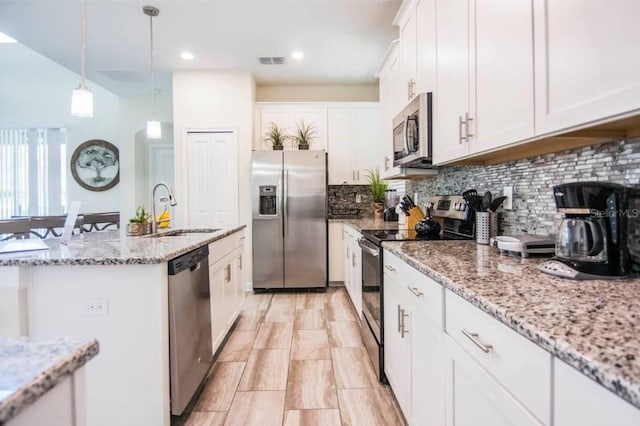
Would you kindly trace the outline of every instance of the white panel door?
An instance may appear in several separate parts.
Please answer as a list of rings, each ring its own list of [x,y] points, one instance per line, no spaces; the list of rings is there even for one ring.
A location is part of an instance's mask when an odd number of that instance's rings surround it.
[[[402,99],[406,104],[413,98],[414,92],[414,88],[411,84],[411,82],[415,83],[416,79],[417,57],[417,28],[416,9],[414,5],[409,13],[406,22],[399,28],[400,38],[401,78],[402,87],[404,90]]]
[[[433,159],[436,164],[452,160],[468,154],[468,144],[460,138],[466,136],[464,126],[459,122],[465,119],[465,115],[469,110],[469,51],[468,4],[467,0],[437,0],[436,16],[437,24],[437,39],[436,66],[437,82],[435,96],[434,118],[435,122],[435,137],[433,149]]]
[[[295,131],[295,114],[292,108],[275,109],[267,108],[263,108],[261,111],[260,140],[261,144],[256,143],[255,146],[262,146],[261,150],[273,150],[271,143],[265,141],[265,135],[273,122],[287,135],[292,136]],[[291,150],[295,147],[291,140],[289,140],[284,143],[284,150]]]
[[[205,227],[234,225],[238,223],[238,163],[237,136],[235,132],[191,132],[187,134],[188,156],[188,219],[188,225],[192,227]]]
[[[355,110],[355,157],[354,155],[356,174],[356,182],[359,184],[367,184],[366,171],[376,169],[378,165],[381,153],[380,126],[379,108],[363,108]]]
[[[471,110],[475,111],[469,129],[474,136],[470,139],[472,153],[476,153],[514,142],[533,137],[534,133],[533,55],[532,0],[475,0],[475,13],[470,13],[472,37],[476,41],[470,44],[470,53],[472,69],[470,82]]]
[[[554,365],[554,426],[571,426],[575,425],[588,426],[612,425],[621,426],[631,426],[640,424],[640,410],[597,383],[585,375],[560,360],[556,359]]]
[[[416,64],[416,83],[415,90],[416,94],[435,91],[436,77],[436,0],[419,0],[416,5],[416,47],[417,51]]]
[[[297,125],[302,119],[305,125],[312,125],[315,132],[314,138],[313,138],[309,148],[311,150],[327,150],[327,108],[310,108],[306,109],[295,109],[295,124],[291,134],[296,134]]]
[[[381,176],[384,177],[387,172],[393,167],[392,122],[395,112],[395,104],[396,106],[395,98],[399,95],[395,93],[396,85],[396,81],[398,78],[398,60],[396,51],[396,57],[391,60],[391,64],[384,75],[380,75],[379,94],[380,99],[379,106],[379,114],[380,120],[379,127],[381,156],[382,160],[380,166]]]
[[[461,347],[446,335],[445,339],[446,363],[446,384],[447,388],[446,397],[447,402],[446,417],[447,426],[509,426],[542,425],[543,423],[538,420],[528,411],[492,376]]]
[[[640,108],[640,56],[638,49],[640,38],[640,26],[637,21],[640,14],[640,2],[636,0],[534,0],[536,84],[536,134],[543,134],[634,110]]]
[[[411,425],[443,425],[445,420],[445,391],[444,331],[426,316],[422,311],[425,308],[416,306],[412,308],[411,321],[412,329],[408,332],[412,334],[411,341],[411,413],[407,416]]]
[[[356,183],[356,172],[354,166],[353,156],[355,133],[355,110],[352,108],[332,108],[328,110],[328,175],[329,185],[339,185],[345,183]]]

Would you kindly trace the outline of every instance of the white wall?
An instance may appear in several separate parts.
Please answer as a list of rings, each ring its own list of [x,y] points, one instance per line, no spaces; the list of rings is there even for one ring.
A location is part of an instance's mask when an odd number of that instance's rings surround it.
[[[368,101],[379,102],[379,89],[377,84],[371,85],[348,85],[298,85],[294,86],[280,85],[257,86],[256,91],[256,101],[261,102],[353,102]]]
[[[245,247],[245,259],[251,259],[251,200],[250,195],[251,157],[255,95],[255,84],[250,72],[214,71],[180,71],[173,74],[174,141],[176,168],[175,179],[177,200],[187,200],[186,173],[179,171],[186,170],[186,131],[198,129],[233,129],[238,132],[239,208],[239,223],[248,225]],[[180,226],[186,223],[187,202],[179,203],[176,210],[176,225]],[[245,283],[251,280],[252,271],[250,263],[244,268]]]
[[[70,114],[71,94],[72,90],[78,87],[80,80],[79,76],[19,43],[14,44],[0,44],[0,127],[63,127],[67,129],[67,176],[68,200],[80,200],[83,204],[81,210],[85,212],[118,210],[120,205],[120,194],[122,183],[107,191],[97,192],[85,190],[75,182],[68,166],[70,157],[77,146],[89,139],[102,139],[110,142],[120,149],[122,158],[122,143],[118,133],[119,101],[118,96],[88,81],[88,88],[94,92],[94,118],[75,118]]]
[[[150,210],[151,193],[146,189],[146,147],[147,141],[144,135],[146,122],[150,118],[152,106],[151,97],[129,97],[120,99],[120,109],[118,131],[119,135],[121,190],[121,218],[123,222],[134,216],[137,206],[143,204]],[[156,95],[156,119],[162,122],[162,139],[156,142],[160,143],[172,143],[174,135],[171,123],[173,119],[172,98],[171,94]]]

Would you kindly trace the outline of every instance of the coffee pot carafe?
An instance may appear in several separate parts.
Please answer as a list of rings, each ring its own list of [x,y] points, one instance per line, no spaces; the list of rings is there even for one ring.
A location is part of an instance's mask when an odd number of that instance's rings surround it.
[[[557,235],[555,258],[540,265],[541,270],[551,274],[574,279],[597,279],[623,277],[629,274],[631,267],[631,261],[627,244],[630,189],[621,185],[598,182],[579,182],[560,185],[553,188],[557,211],[564,214]]]
[[[397,193],[397,190],[393,189],[385,190],[385,209],[383,215],[384,221],[398,221],[398,215],[396,212],[396,207],[399,202],[399,197]]]

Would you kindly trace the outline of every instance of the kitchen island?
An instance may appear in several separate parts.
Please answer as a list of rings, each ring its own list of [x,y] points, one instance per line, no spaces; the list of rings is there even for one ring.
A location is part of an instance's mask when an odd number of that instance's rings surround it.
[[[61,245],[58,240],[45,240],[50,248],[44,251],[0,256],[0,334],[4,336],[27,336],[40,337],[67,336],[81,338],[95,338],[100,342],[101,356],[86,367],[87,395],[87,425],[170,425],[169,374],[168,286],[167,261],[204,245],[209,245],[210,258],[220,258],[241,245],[244,226],[234,226],[210,232],[190,232],[175,236],[127,237],[116,231],[83,234],[73,237],[69,245]],[[236,312],[242,300],[234,298]],[[225,244],[232,239],[235,244],[231,247]],[[212,287],[211,295],[221,293]]]
[[[452,305],[460,306],[459,298],[474,306],[552,355],[555,393],[554,400],[555,424],[562,424],[559,418],[569,414],[560,383],[567,375],[564,365],[569,365],[613,393],[601,392],[601,396],[614,395],[620,398],[609,398],[624,403],[615,409],[626,420],[640,418],[640,411],[634,413],[640,406],[640,321],[640,279],[576,281],[546,275],[535,268],[543,258],[523,258],[499,254],[498,250],[469,241],[431,241],[427,242],[385,242],[382,247],[402,261],[444,287],[444,302],[447,320],[445,326],[446,333],[461,341],[467,341],[452,324],[456,319]],[[590,410],[607,410],[607,404],[604,400],[601,407],[591,407],[585,400],[582,405],[584,423],[577,419],[575,409],[570,416],[576,424],[594,424],[597,420],[589,415]],[[505,349],[506,342],[495,341],[491,342]],[[537,418],[548,423],[546,416]],[[586,380],[585,389],[593,382]],[[499,350],[494,356],[500,358]],[[594,383],[594,388],[603,389]]]

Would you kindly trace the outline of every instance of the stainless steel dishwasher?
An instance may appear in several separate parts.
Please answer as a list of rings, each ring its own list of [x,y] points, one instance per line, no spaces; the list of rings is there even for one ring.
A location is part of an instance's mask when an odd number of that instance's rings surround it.
[[[170,365],[171,414],[180,416],[188,404],[208,371],[212,358],[210,295],[208,264],[208,245],[168,261]]]

